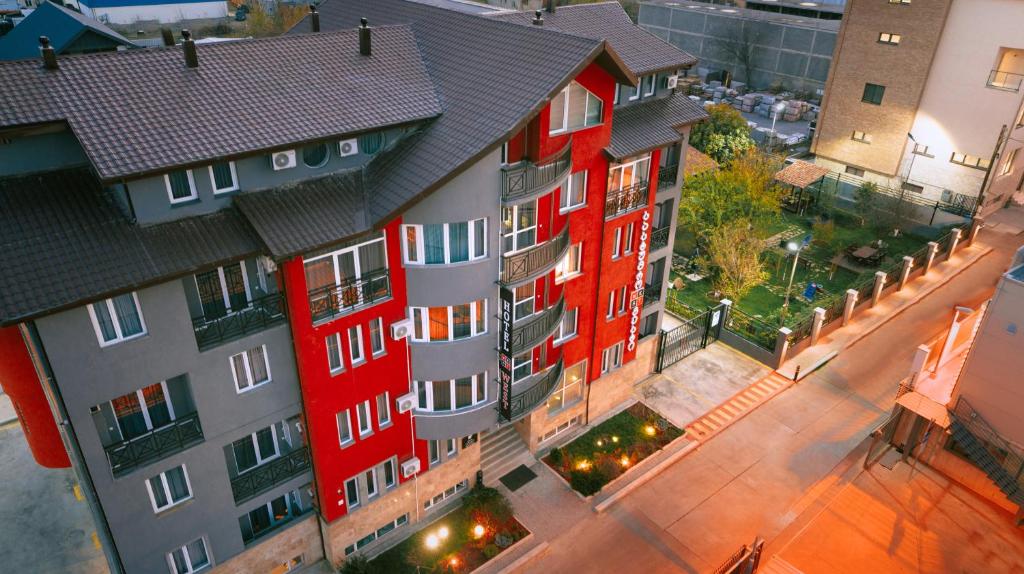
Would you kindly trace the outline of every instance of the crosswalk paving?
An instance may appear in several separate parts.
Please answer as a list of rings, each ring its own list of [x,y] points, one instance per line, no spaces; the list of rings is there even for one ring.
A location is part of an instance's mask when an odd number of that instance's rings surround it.
[[[686,428],[686,432],[689,437],[701,441],[707,440],[734,422],[738,420],[758,406],[789,387],[794,382],[774,372],[738,393],[691,423]]]

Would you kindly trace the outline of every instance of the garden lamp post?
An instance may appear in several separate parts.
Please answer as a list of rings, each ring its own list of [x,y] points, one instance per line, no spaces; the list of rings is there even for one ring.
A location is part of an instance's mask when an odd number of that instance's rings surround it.
[[[800,243],[791,240],[786,243],[785,247],[788,252],[793,254],[793,264],[789,278],[784,301],[780,315],[780,324],[784,324],[785,319],[788,309],[792,287],[801,250],[809,245],[811,240],[811,235],[808,234]]]
[[[773,145],[776,135],[776,131],[775,127],[778,116],[785,108],[785,104],[780,102],[775,104],[771,108],[772,114],[771,142]]]

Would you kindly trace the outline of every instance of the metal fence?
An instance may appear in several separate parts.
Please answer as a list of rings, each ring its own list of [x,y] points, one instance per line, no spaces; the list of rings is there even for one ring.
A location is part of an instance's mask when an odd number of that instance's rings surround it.
[[[813,325],[813,315],[805,318],[795,324],[790,328],[791,332],[788,338],[789,343],[791,347],[797,344],[810,336]]]
[[[778,328],[739,310],[734,306],[728,311],[725,327],[728,331],[769,352],[774,352],[778,338]]]

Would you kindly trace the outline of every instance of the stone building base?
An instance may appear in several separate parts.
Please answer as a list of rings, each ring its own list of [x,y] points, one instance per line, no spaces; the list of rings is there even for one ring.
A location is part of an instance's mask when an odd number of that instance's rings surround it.
[[[323,553],[317,515],[311,514],[286,527],[280,532],[261,541],[223,563],[216,565],[209,574],[248,574],[256,572],[267,573],[275,571],[294,558],[301,557],[303,564],[308,565],[320,561],[323,557]]]
[[[364,556],[371,557],[395,545],[443,513],[443,508],[448,507],[453,498],[448,499],[426,511],[422,505],[434,497],[464,480],[468,481],[468,487],[463,493],[473,486],[477,472],[480,468],[480,441],[459,451],[457,456],[425,472],[420,473],[417,478],[408,480],[391,490],[383,493],[379,498],[328,524],[319,520],[328,562],[338,567],[345,560],[345,548],[386,524],[406,514],[409,516],[408,523],[395,529],[358,551]]]

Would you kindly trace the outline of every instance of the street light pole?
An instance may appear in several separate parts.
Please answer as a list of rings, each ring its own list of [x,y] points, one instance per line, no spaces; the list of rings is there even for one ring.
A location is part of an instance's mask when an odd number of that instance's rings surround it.
[[[787,287],[783,306],[780,315],[780,324],[784,324],[790,300],[791,291],[797,267],[800,252],[800,248],[798,246],[794,252],[793,264]],[[795,244],[791,242],[788,246],[794,246]]]

